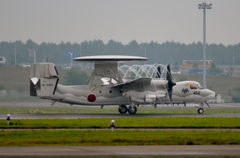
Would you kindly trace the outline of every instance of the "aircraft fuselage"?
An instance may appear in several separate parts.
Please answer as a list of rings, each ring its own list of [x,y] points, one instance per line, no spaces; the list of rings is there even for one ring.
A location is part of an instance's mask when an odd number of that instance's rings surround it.
[[[86,85],[70,86],[66,86],[58,85],[56,91],[54,95],[50,97],[45,97],[45,98],[57,101],[71,104],[86,105],[129,105],[129,98],[122,95],[129,93],[133,100],[139,104],[170,104],[169,100],[168,95],[166,95],[167,92],[161,95],[158,94],[162,91],[158,91],[158,87],[155,85],[155,91],[151,91],[147,89],[153,89],[154,84],[150,84],[149,87],[144,87],[144,91],[141,91],[141,87],[135,87],[136,91],[132,90],[124,93],[122,91],[122,87],[118,87],[100,86],[90,87]],[[193,81],[187,81],[183,82],[177,82],[173,88],[172,101],[173,104],[194,103],[200,103],[215,98],[215,94],[212,90],[205,89],[198,87],[191,87],[192,84],[196,86],[200,83]],[[149,96],[152,98],[148,99],[145,97]],[[138,98],[138,100],[134,100],[134,98]]]

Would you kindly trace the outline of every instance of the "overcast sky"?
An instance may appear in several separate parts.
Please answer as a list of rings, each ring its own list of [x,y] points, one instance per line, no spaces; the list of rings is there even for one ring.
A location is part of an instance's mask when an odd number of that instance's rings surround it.
[[[30,39],[39,44],[43,42],[49,42],[58,43],[62,42],[80,43],[86,40],[101,40],[105,43],[112,39],[112,40],[127,44],[133,40],[135,40],[139,43],[147,42],[148,43],[152,41],[160,43],[171,41],[188,44],[194,42],[203,41],[203,10],[198,8],[198,4],[204,2],[200,0],[0,0],[0,42],[5,41],[12,41],[21,40],[23,43]],[[206,10],[207,34],[206,42],[210,44],[214,43],[218,44],[231,45],[240,43],[240,0],[208,0],[207,3],[212,3],[212,9]]]

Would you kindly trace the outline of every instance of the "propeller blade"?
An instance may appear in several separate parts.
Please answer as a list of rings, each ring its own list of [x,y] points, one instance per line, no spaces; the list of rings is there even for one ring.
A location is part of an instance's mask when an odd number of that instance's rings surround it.
[[[161,78],[161,66],[158,66],[157,69],[157,74],[156,78]]]
[[[168,93],[170,102],[172,105],[172,90],[173,88],[172,87],[176,85],[176,83],[172,81],[172,77],[171,73],[170,64],[167,65],[167,71],[168,69],[166,80],[167,78],[168,84]]]
[[[171,72],[170,68],[170,64],[168,62],[167,69],[168,73],[167,71],[167,77],[165,78],[169,81],[170,80],[172,80]]]
[[[168,92],[169,98],[171,105],[172,103],[172,88],[170,89],[169,87]]]

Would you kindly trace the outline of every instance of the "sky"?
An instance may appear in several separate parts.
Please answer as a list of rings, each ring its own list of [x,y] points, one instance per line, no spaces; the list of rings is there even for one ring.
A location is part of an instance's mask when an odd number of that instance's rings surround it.
[[[84,41],[102,40],[105,44],[110,40],[118,41],[123,44],[127,44],[135,39],[139,43],[149,43],[152,41],[160,43],[171,41],[188,44],[195,42],[203,42],[203,10],[198,8],[198,4],[204,2],[199,0],[0,0],[0,42],[6,41],[11,42],[18,40],[25,42],[30,39],[39,44],[43,42],[60,44],[59,43],[63,42],[80,43]],[[240,43],[240,8],[240,0],[207,0],[208,4],[212,3],[212,9],[206,9],[206,42],[209,44],[217,43],[215,44],[232,45]]]

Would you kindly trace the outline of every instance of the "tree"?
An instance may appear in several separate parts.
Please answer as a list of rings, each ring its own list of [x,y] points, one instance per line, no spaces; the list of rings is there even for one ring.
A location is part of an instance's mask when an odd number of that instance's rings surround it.
[[[5,89],[3,84],[2,86],[0,83],[0,91]]]
[[[173,67],[173,71],[177,72],[178,70],[179,72],[179,67],[177,62],[175,62]]]
[[[83,85],[87,84],[88,78],[89,78],[87,74],[84,72],[80,72],[82,73],[75,71],[77,70],[69,70],[64,78],[66,79],[64,80],[66,80],[64,84],[69,85]]]
[[[238,97],[240,94],[240,87],[234,88],[234,90],[238,92],[237,93]]]
[[[217,74],[222,73],[222,70],[216,67],[216,66],[214,62],[211,63],[211,68],[209,70],[209,74],[216,75]]]

